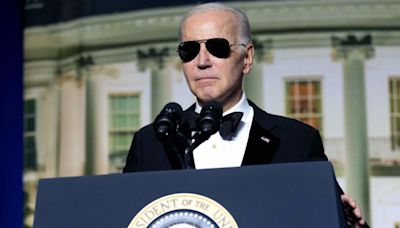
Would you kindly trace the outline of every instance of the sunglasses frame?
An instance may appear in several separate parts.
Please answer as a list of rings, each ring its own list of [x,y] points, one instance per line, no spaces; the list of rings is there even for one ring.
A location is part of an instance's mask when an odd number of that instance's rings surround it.
[[[203,42],[206,46],[207,51],[212,55],[218,58],[228,58],[230,55],[231,50],[230,47],[240,45],[246,47],[246,44],[241,43],[237,44],[229,44],[228,40],[224,38],[212,38],[208,39],[196,40],[182,42],[179,44],[177,52],[183,63],[189,62],[196,58],[200,51],[200,46]],[[223,47],[217,47],[213,46],[213,42],[220,42],[220,45],[226,45]],[[186,48],[190,51],[185,50],[181,50],[185,47],[184,46],[192,43],[192,47],[188,47]],[[218,53],[221,52],[223,53]]]

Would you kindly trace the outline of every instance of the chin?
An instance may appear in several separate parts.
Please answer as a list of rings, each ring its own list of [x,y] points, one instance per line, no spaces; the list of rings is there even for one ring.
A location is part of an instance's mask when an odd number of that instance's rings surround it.
[[[203,97],[198,97],[199,102],[201,103],[205,103],[211,101],[216,101],[218,100],[214,97],[210,96],[201,96]]]
[[[204,103],[210,101],[214,101],[221,102],[222,98],[223,98],[223,94],[220,93],[219,90],[211,89],[213,88],[209,88],[207,89],[198,91],[197,96],[196,96],[200,102]]]

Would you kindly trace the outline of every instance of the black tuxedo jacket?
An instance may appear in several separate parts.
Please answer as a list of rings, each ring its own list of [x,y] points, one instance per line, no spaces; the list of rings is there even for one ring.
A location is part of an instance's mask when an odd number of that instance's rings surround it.
[[[253,103],[249,101],[254,110],[254,116],[246,149],[242,163],[242,166],[276,163],[301,162],[308,161],[322,161],[327,160],[324,150],[320,134],[316,129],[299,121],[292,119],[267,113],[259,108]],[[160,141],[156,137],[154,129],[152,125],[148,125],[139,130],[134,137],[132,143],[123,172],[150,171],[160,170],[183,169],[176,152],[170,150]],[[342,190],[336,181],[337,191],[338,195],[344,194]],[[184,111],[184,115],[194,110],[195,105]],[[363,227],[369,227],[368,225]]]
[[[250,165],[310,161],[327,160],[323,147],[321,138],[319,132],[310,126],[299,121],[279,116],[269,114],[259,108],[253,103],[249,101],[254,110],[254,116],[246,149],[241,166]],[[148,125],[139,130],[135,135],[131,146],[123,172],[147,171],[162,170],[181,169],[182,167],[176,154],[168,149],[162,142],[157,139],[152,125]],[[194,109],[194,104],[192,107],[184,111],[184,114],[189,112],[190,109]]]

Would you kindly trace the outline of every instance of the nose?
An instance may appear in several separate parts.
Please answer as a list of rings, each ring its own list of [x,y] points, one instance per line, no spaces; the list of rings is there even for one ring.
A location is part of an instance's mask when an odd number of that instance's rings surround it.
[[[211,66],[210,57],[210,53],[208,51],[204,42],[200,43],[200,49],[199,53],[197,57],[198,58],[197,67],[200,69],[205,69]]]

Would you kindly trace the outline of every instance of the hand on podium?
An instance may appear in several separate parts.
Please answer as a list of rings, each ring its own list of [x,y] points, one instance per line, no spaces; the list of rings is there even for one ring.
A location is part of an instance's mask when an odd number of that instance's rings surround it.
[[[342,195],[341,196],[341,200],[344,206],[344,208],[346,215],[347,224],[352,227],[358,228],[369,227],[364,218],[361,209],[357,204],[354,199],[353,199],[349,196],[345,194],[344,194]]]

